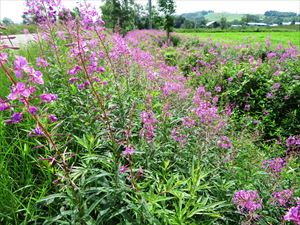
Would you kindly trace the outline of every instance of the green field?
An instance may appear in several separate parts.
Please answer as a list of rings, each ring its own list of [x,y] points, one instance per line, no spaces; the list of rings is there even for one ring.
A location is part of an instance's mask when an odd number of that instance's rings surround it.
[[[266,37],[270,36],[271,43],[273,46],[277,45],[281,43],[285,46],[287,46],[289,41],[294,45],[296,45],[299,49],[300,47],[300,32],[296,31],[298,32],[229,32],[211,33],[207,32],[191,33],[185,33],[180,35],[182,35],[192,37],[196,37],[204,41],[205,41],[210,38],[214,41],[216,42],[235,43],[243,42],[243,43],[247,42],[254,43],[258,42],[261,43],[265,43]]]

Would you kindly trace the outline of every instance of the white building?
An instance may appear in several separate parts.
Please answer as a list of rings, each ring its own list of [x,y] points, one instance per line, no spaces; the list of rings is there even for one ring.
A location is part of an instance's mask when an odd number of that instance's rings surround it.
[[[268,24],[264,23],[250,22],[248,23],[247,24],[247,25],[252,26],[268,26]]]

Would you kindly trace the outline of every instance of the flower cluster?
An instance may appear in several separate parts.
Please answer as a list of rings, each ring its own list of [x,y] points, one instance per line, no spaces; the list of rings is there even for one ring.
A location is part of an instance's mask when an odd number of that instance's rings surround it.
[[[291,137],[287,138],[286,142],[287,150],[287,154],[290,154],[291,152],[295,152],[299,151],[300,147],[300,137],[294,136],[289,136]]]
[[[250,213],[250,214],[258,210],[262,209],[262,201],[259,196],[257,192],[252,190],[241,190],[234,193],[233,201],[237,208],[241,213]]]
[[[44,59],[40,57],[38,57],[36,61],[38,61],[36,63],[37,67],[48,67],[49,65],[49,63]]]
[[[1,64],[5,72],[12,84],[10,93],[7,97],[7,101],[0,98],[0,111],[12,109],[13,113],[10,119],[4,120],[8,124],[16,124],[21,122],[26,112],[33,116],[37,123],[36,128],[30,133],[31,137],[33,135],[45,136],[39,124],[37,115],[39,110],[38,107],[33,105],[32,102],[33,100],[40,99],[40,104],[46,103],[50,103],[58,99],[56,94],[46,93],[39,95],[37,92],[37,85],[44,84],[43,76],[40,71],[36,71],[33,67],[29,65],[28,61],[22,56],[16,56],[14,62],[14,66],[12,71],[14,71],[16,79],[12,77],[9,70],[4,67],[6,61],[2,59]],[[52,114],[48,116],[44,113],[43,115],[39,115],[39,118],[45,117],[49,117],[50,122],[54,122],[58,119]],[[39,59],[39,63],[44,66],[48,66],[46,60]],[[19,112],[16,112],[17,108]]]
[[[217,142],[217,144],[220,148],[227,149],[231,148],[232,146],[231,140],[226,136],[222,136]]]
[[[156,119],[153,111],[142,111],[140,115],[142,123],[143,123],[143,127],[140,132],[140,136],[146,139],[148,143],[152,142],[155,136],[156,125],[154,125],[158,122],[157,119]]]
[[[213,126],[214,121],[218,124],[222,121],[218,112],[218,108],[211,103],[211,92],[207,92],[203,86],[200,86],[196,91],[194,96],[193,101],[196,106],[193,110],[196,114],[202,123],[208,125]]]
[[[183,133],[183,130],[181,128],[177,127],[172,130],[171,135],[172,139],[173,139],[178,142],[182,145],[185,145],[187,141],[187,135]]]
[[[284,220],[287,221],[293,221],[295,224],[300,225],[300,198],[299,198],[296,206],[290,208],[289,210],[284,217]]]
[[[286,161],[283,159],[279,157],[280,158],[275,158],[268,160],[264,160],[262,164],[262,167],[268,171],[274,174],[277,174],[281,172],[285,166],[286,165]]]
[[[96,28],[94,27],[103,28],[104,22],[101,18],[100,15],[95,6],[93,6],[89,3],[85,3],[87,2],[80,4],[79,6],[81,21],[80,21],[82,26],[87,30],[91,30]]]
[[[48,21],[54,23],[57,19],[58,14],[60,5],[61,5],[61,0],[27,0],[26,3],[27,11],[24,12],[25,15],[34,15],[35,18],[38,23],[45,23]]]
[[[124,156],[129,156],[133,154],[134,154],[135,151],[134,148],[133,148],[129,146],[128,145],[122,153],[122,156],[126,157]]]
[[[112,38],[113,38],[113,41],[114,45],[110,53],[110,57],[115,60],[119,60],[121,56],[129,56],[131,53],[130,49],[125,41],[120,35],[116,34],[114,34]]]
[[[196,121],[195,120],[190,118],[186,116],[186,117],[183,118],[183,124],[186,128],[190,128],[195,126],[196,125]]]
[[[7,62],[8,54],[5,52],[1,52],[0,55],[0,61],[2,64],[6,64]]]
[[[272,204],[280,206],[285,207],[286,207],[294,202],[293,195],[293,191],[288,189],[287,190],[279,191],[280,192],[275,192],[272,194],[273,198]]]
[[[9,109],[10,107],[9,103],[1,98],[0,99],[0,111],[4,111]]]
[[[32,81],[33,83],[40,84],[44,84],[44,79],[43,81],[42,73],[39,71],[35,71],[35,69],[31,66],[30,66],[25,58],[21,56],[16,56],[16,60],[14,62],[14,66],[15,74],[17,78],[21,78],[23,74],[24,73],[28,75],[29,76],[29,80],[27,81]]]

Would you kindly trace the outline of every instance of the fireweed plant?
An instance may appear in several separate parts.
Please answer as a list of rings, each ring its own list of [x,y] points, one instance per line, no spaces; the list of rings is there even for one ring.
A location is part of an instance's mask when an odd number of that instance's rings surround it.
[[[1,141],[8,146],[7,141],[23,143],[25,140],[11,138],[19,132],[29,143],[26,151],[37,164],[37,169],[44,178],[38,178],[27,185],[18,184],[12,188],[14,196],[21,196],[24,189],[30,189],[32,198],[20,198],[21,206],[0,204],[6,214],[0,212],[0,221],[4,223],[71,224],[280,224],[289,222],[299,224],[299,139],[299,126],[297,100],[299,50],[295,46],[271,48],[270,38],[262,45],[213,43],[177,37],[165,42],[164,31],[131,31],[125,37],[108,31],[97,10],[86,2],[79,3],[77,15],[64,7],[59,0],[28,0],[26,14],[34,16],[39,26],[35,41],[39,57],[34,58],[12,51],[10,46],[0,46],[1,77],[10,83],[9,94],[0,93],[1,129]],[[31,189],[35,184],[44,188]],[[282,113],[288,114],[290,118],[283,118]],[[6,152],[3,147],[0,158]]]

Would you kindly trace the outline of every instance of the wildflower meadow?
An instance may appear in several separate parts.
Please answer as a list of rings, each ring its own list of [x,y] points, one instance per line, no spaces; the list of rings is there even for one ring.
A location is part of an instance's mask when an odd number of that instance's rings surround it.
[[[78,4],[78,15],[63,6],[60,0],[28,0],[26,15],[34,15],[38,26],[33,42],[20,48],[5,44],[0,45],[0,224],[182,224],[300,224],[300,69],[300,52],[296,43],[272,44],[271,37],[256,43],[243,41],[232,43],[199,39],[171,32],[169,40],[163,30],[133,30],[121,35],[106,28],[98,9],[85,2]],[[2,39],[11,38],[2,34]]]

